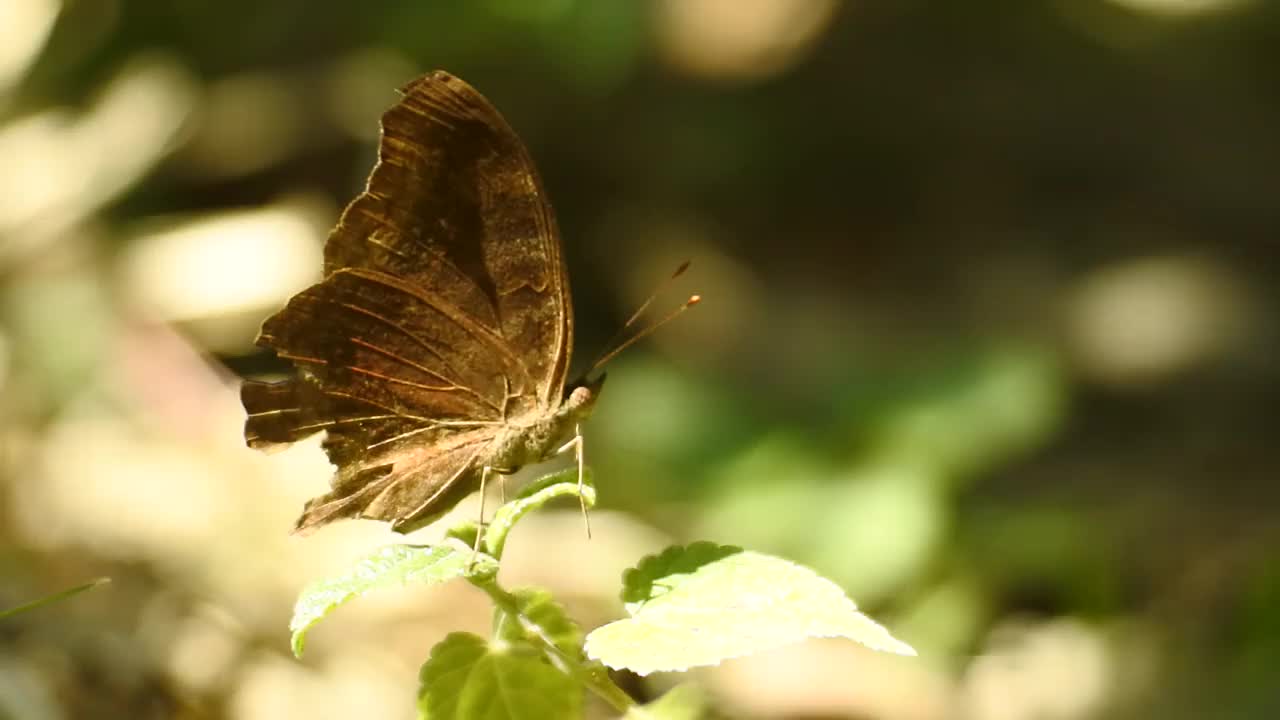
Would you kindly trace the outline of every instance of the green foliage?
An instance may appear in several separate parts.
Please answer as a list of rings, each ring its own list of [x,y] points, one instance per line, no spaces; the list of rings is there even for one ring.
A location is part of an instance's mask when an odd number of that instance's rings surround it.
[[[485,592],[494,603],[493,637],[489,640],[467,633],[453,633],[436,645],[420,672],[419,717],[430,720],[580,718],[585,690],[590,690],[632,720],[684,720],[703,716],[705,700],[694,688],[678,688],[652,704],[640,706],[611,681],[604,665],[644,674],[711,664],[811,637],[848,637],[874,649],[911,655],[915,652],[857,610],[839,587],[808,569],[779,558],[707,542],[675,547],[646,558],[624,574],[622,595],[629,617],[598,628],[584,640],[579,628],[545,589],[529,588],[507,591],[497,583],[497,569],[507,535],[520,518],[560,496],[574,496],[590,506],[596,496],[590,484],[579,487],[574,469],[539,478],[497,511],[489,524],[464,523],[450,529],[441,546],[389,546],[357,562],[349,572],[312,584],[299,597],[291,625],[294,653],[301,655],[307,631],[339,605],[377,589],[404,584],[435,584],[461,577]]]
[[[864,603],[879,603],[925,583],[952,548],[957,503],[974,481],[1043,443],[1062,422],[1062,371],[1052,357],[1034,347],[1001,343],[939,359],[921,360],[922,366],[900,369],[860,386],[834,389],[836,407],[857,409],[857,414],[831,420],[839,451],[825,450],[817,438],[780,428],[743,448],[711,473],[712,494],[700,517],[699,533],[713,537],[732,535],[736,542],[811,564]],[[1037,547],[1037,543],[1009,543],[1001,536],[1005,551]]]

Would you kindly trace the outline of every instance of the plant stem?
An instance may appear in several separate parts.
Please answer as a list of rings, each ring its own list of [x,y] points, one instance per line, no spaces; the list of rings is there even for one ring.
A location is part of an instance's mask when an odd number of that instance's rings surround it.
[[[624,713],[636,705],[636,701],[614,683],[603,666],[597,663],[586,663],[562,651],[543,631],[541,627],[521,615],[518,601],[513,595],[497,585],[496,578],[481,582],[470,579],[489,595],[497,607],[509,616],[518,620],[524,628],[542,643],[544,652],[550,655],[575,678],[616,710]]]
[[[70,588],[19,606],[0,611],[0,619],[23,612],[30,611],[45,605],[56,602],[109,582],[109,578],[104,577],[76,587]]]

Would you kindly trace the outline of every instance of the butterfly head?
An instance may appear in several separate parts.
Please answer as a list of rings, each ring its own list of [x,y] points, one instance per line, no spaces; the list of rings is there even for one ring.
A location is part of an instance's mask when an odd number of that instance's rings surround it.
[[[607,373],[602,373],[593,380],[588,380],[585,376],[566,386],[562,409],[580,419],[585,419],[591,412],[607,377]]]
[[[577,431],[577,426],[588,418],[593,409],[605,379],[604,373],[593,380],[581,379],[566,386],[563,400],[555,412],[537,418],[531,425],[508,427],[494,443],[499,448],[493,452],[494,464],[514,468],[546,459],[552,455],[555,448]]]

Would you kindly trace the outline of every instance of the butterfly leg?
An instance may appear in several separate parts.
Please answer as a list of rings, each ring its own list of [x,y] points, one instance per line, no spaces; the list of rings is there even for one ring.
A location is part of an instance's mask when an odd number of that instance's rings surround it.
[[[578,469],[578,492],[587,538],[591,539],[591,528],[586,504],[583,496],[584,478],[584,443],[579,424],[575,424],[574,437],[557,450],[555,454],[562,454],[572,448],[574,450]]]
[[[490,465],[483,465],[482,470],[479,489],[480,505],[479,518],[477,522],[477,528],[470,565],[474,565],[475,559],[479,552],[480,543],[486,529],[485,514],[485,509],[486,487],[489,474],[494,471]]]

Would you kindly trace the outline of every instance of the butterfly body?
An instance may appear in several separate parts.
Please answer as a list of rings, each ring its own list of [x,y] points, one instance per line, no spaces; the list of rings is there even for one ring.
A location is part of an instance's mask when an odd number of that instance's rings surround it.
[[[445,72],[425,74],[401,90],[403,98],[383,115],[379,157],[365,190],[347,206],[325,244],[325,279],[293,297],[285,308],[265,322],[257,342],[295,365],[295,376],[278,383],[247,382],[242,389],[248,445],[262,449],[289,444],[324,431],[323,448],[336,469],[330,492],[308,502],[296,528],[304,532],[345,517],[383,520],[406,532],[429,523],[479,487],[486,472],[510,472],[553,455],[591,412],[604,378],[564,391],[572,346],[572,313],[568,280],[553,212],[527,150],[494,107],[475,89]]]
[[[483,465],[508,473],[513,472],[526,465],[542,462],[553,455],[574,433],[576,426],[587,419],[590,415],[603,382],[602,377],[590,385],[580,385],[573,390],[554,413],[534,416],[528,424],[511,423],[505,426],[483,454]]]

